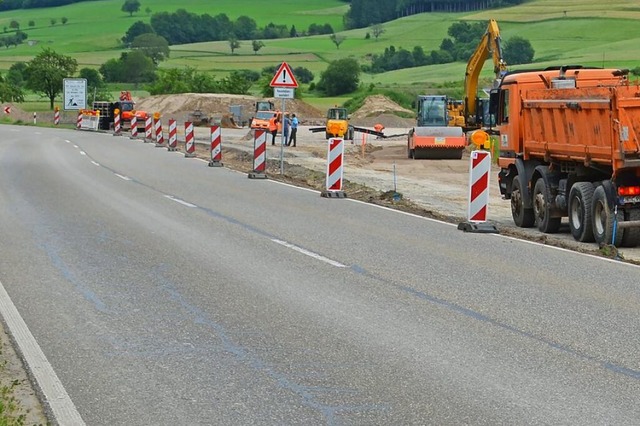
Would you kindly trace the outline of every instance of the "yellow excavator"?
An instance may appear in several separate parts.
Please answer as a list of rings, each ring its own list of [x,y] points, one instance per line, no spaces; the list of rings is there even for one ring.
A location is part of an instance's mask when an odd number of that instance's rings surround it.
[[[500,78],[507,70],[507,65],[503,58],[499,28],[495,20],[490,20],[487,29],[469,60],[466,67],[464,89],[465,96],[463,101],[454,101],[442,95],[419,95],[417,101],[417,122],[415,127],[409,131],[407,145],[407,153],[409,158],[420,159],[460,159],[467,144],[467,132],[472,132],[481,128],[485,123],[489,125],[488,100],[479,98],[477,93],[480,73],[490,54],[493,60],[496,79]]]
[[[499,27],[496,21],[492,19],[489,21],[487,29],[469,60],[466,67],[464,88],[465,98],[463,103],[464,107],[464,123],[463,127],[465,132],[481,128],[489,120],[488,111],[488,99],[478,98],[478,86],[480,73],[489,55],[491,55],[493,61],[495,77],[496,80],[502,77],[507,71],[507,65],[503,57]]]
[[[336,107],[328,108],[326,126],[311,128],[308,130],[314,133],[325,132],[326,139],[329,139],[333,137],[339,137],[348,140],[353,140],[355,132],[370,134],[380,137],[385,137],[384,133],[378,131],[360,127],[356,127],[349,123],[349,116],[346,108]]]

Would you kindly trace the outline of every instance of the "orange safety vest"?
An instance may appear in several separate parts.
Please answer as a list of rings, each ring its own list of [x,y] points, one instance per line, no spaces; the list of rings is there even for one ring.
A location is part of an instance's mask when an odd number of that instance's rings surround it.
[[[276,119],[278,118],[274,115],[273,117],[269,119],[269,123],[268,127],[269,131],[274,132],[272,131],[277,130],[277,124]]]

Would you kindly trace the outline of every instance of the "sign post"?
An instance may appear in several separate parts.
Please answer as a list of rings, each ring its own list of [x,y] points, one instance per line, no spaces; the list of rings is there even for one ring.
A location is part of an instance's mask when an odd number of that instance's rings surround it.
[[[283,62],[271,81],[270,86],[274,88],[274,98],[282,98],[282,107],[281,111],[282,117],[282,134],[280,156],[280,163],[281,175],[284,175],[284,146],[286,142],[285,137],[285,121],[286,99],[294,99],[294,91],[298,86],[297,81],[289,65],[285,62]]]

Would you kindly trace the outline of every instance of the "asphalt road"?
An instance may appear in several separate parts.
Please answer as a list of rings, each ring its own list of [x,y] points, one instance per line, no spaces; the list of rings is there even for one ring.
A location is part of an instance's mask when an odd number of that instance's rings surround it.
[[[318,193],[244,175],[123,137],[74,131],[3,126],[0,144],[0,280],[87,425],[194,425],[199,424],[254,425],[595,424],[637,425],[640,420],[640,271],[639,267],[494,235],[463,233],[450,225],[349,200],[321,198]]]

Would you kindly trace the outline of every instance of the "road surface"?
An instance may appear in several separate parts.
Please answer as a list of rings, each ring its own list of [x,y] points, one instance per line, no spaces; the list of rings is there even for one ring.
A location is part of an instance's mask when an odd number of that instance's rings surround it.
[[[387,425],[392,424],[638,424],[640,417],[640,320],[640,285],[636,266],[494,235],[463,233],[451,225],[346,199],[324,199],[317,193],[268,180],[248,179],[247,175],[122,137],[85,132],[6,126],[0,146],[0,281],[69,398],[65,409],[74,410],[88,425],[265,424]]]

